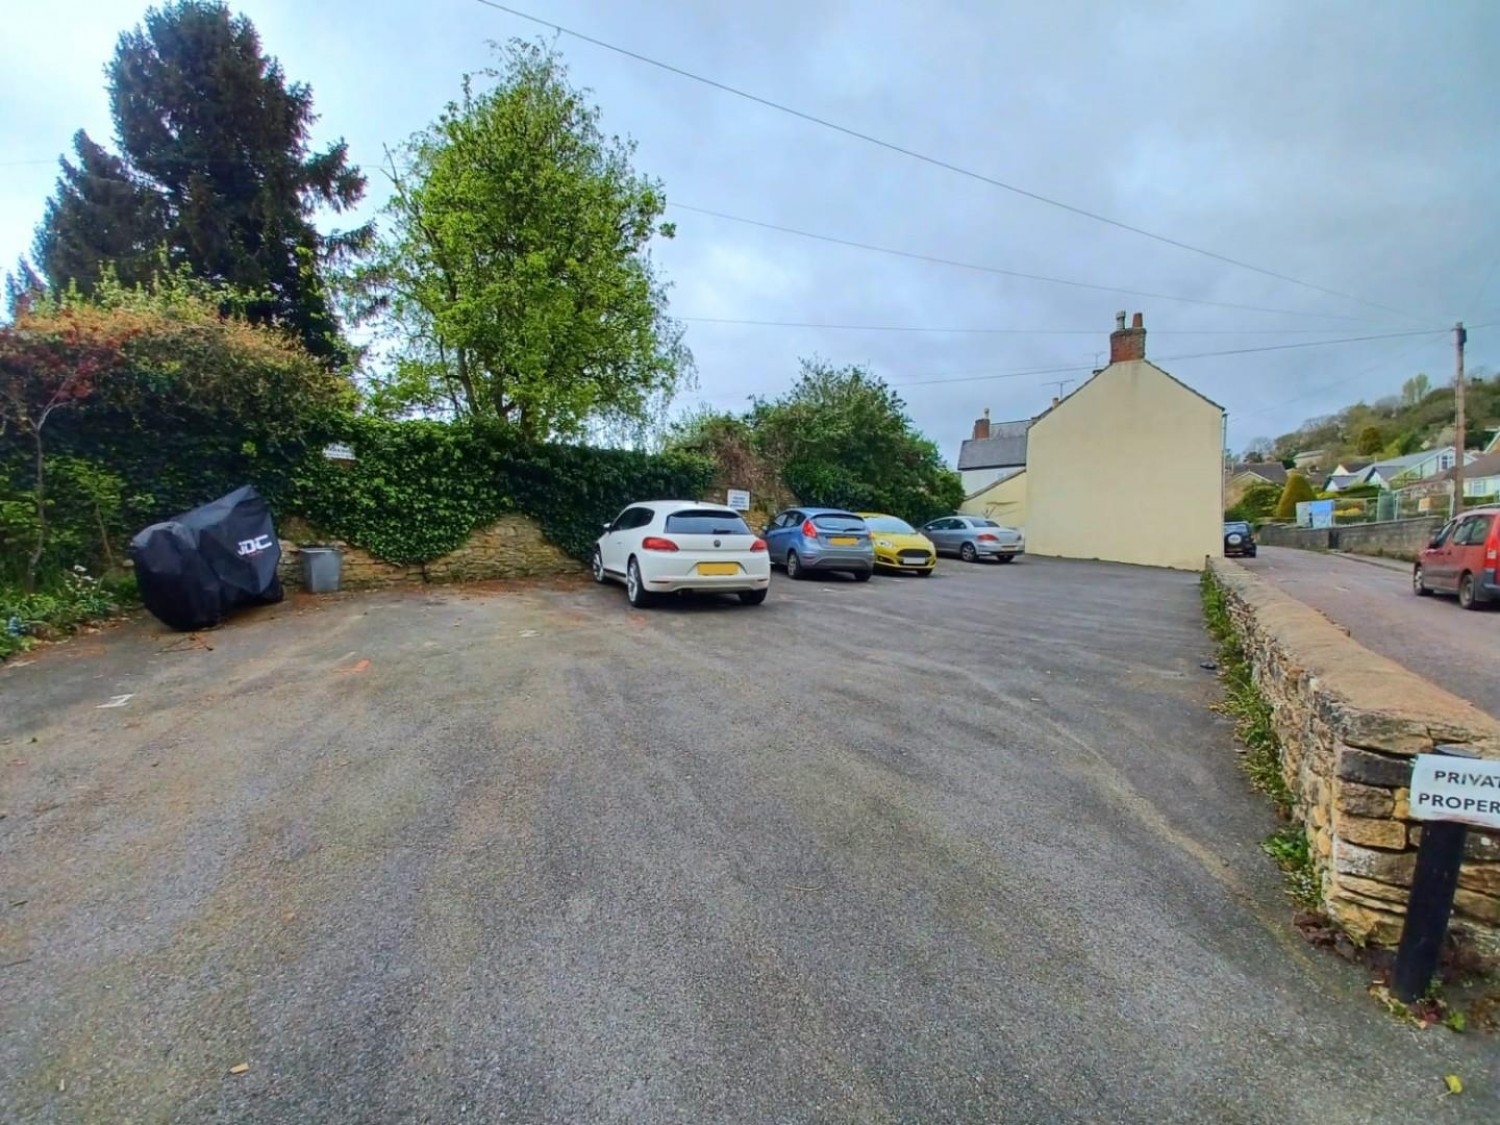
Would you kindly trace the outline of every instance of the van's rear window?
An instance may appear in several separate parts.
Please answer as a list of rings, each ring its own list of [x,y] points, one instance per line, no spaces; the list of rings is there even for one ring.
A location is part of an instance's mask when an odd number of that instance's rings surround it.
[[[665,531],[683,534],[699,534],[750,535],[750,530],[740,515],[732,511],[709,510],[685,510],[667,515],[665,523]]]
[[[867,528],[864,520],[856,515],[843,513],[825,513],[812,516],[812,521],[817,528],[826,531],[846,531],[866,532]]]

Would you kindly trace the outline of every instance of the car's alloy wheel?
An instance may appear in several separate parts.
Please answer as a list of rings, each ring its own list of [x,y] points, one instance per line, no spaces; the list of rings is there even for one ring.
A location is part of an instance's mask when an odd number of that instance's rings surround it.
[[[1418,565],[1414,568],[1412,580],[1413,590],[1416,595],[1421,596],[1428,596],[1431,592],[1425,583],[1425,574],[1422,565]]]
[[[601,584],[605,583],[607,578],[603,564],[601,551],[597,547],[593,553],[592,564],[592,572],[595,582]]]
[[[970,563],[977,561],[977,553],[976,549],[972,543],[966,543],[961,546],[960,555],[962,561]]]
[[[786,572],[789,579],[799,579],[803,577],[803,573],[799,559],[795,551],[788,551],[786,563]]]
[[[1460,606],[1467,610],[1477,609],[1479,603],[1476,596],[1473,574],[1466,574],[1461,579],[1458,590],[1458,598]]]
[[[642,608],[650,604],[651,596],[645,591],[637,562],[633,558],[628,562],[626,583],[627,597],[630,604],[637,608]]]

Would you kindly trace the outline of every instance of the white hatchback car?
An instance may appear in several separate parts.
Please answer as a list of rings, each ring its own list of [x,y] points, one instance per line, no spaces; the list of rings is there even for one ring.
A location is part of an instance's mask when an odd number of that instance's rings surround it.
[[[630,604],[639,608],[651,604],[658,595],[682,591],[733,592],[746,605],[759,605],[766,600],[770,582],[770,563],[766,542],[752,532],[739,512],[717,505],[678,499],[636,503],[624,509],[597,540],[592,566],[596,582],[623,581]]]

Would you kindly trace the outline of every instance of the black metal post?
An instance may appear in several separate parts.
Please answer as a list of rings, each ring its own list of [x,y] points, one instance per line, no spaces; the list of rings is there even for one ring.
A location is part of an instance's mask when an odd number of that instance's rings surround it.
[[[1465,847],[1468,827],[1461,823],[1446,821],[1424,822],[1395,966],[1392,992],[1403,1003],[1411,1003],[1425,994],[1440,959],[1450,917]],[[1434,753],[1455,757],[1475,757],[1460,747],[1438,746]]]

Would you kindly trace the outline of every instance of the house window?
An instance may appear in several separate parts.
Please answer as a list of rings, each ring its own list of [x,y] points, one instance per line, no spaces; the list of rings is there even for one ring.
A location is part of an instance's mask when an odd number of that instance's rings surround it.
[[[1440,453],[1439,462],[1439,471],[1445,471],[1452,469],[1455,463],[1455,455],[1451,452]]]

